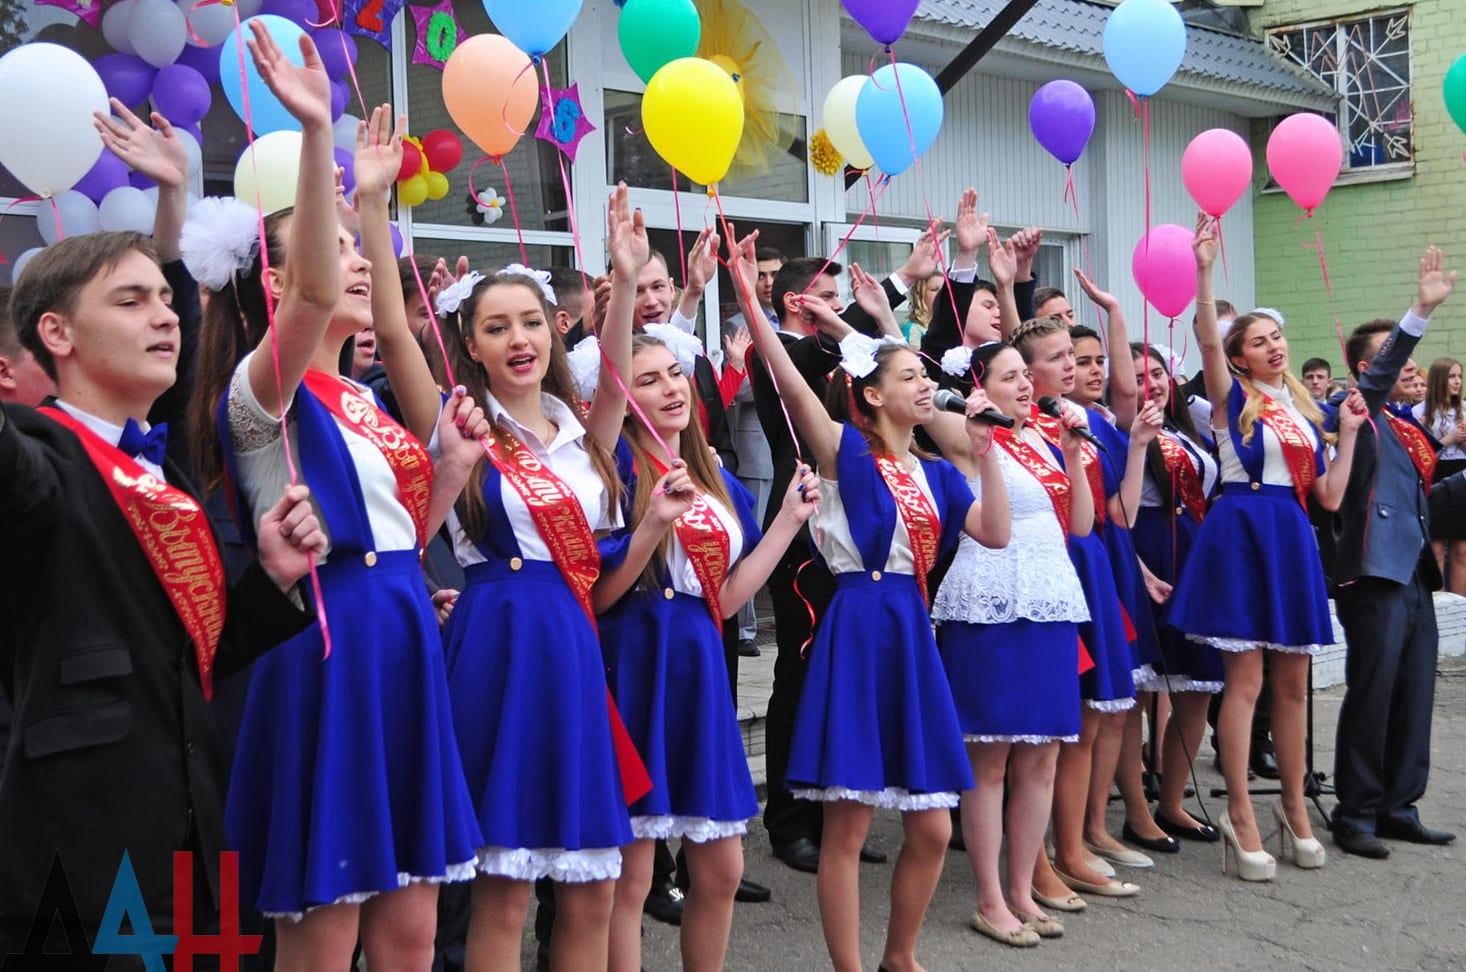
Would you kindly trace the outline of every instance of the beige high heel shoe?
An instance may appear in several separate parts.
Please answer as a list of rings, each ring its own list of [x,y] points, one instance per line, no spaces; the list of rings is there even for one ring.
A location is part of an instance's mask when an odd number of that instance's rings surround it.
[[[1223,812],[1218,822],[1218,828],[1222,838],[1222,872],[1226,874],[1229,853],[1235,856],[1236,869],[1239,878],[1245,881],[1260,882],[1274,880],[1276,872],[1276,860],[1264,850],[1246,851],[1241,848],[1239,839],[1229,817]]]
[[[1301,869],[1316,869],[1324,866],[1327,856],[1325,846],[1315,837],[1301,838],[1296,835],[1288,821],[1280,800],[1272,804],[1273,815],[1279,826],[1279,857],[1286,856],[1287,841],[1291,840],[1293,848],[1293,858],[1295,865]]]

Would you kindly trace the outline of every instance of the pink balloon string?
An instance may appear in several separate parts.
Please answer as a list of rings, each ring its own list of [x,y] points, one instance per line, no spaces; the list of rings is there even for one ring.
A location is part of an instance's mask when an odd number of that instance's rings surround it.
[[[812,277],[810,282],[802,292],[801,296],[807,295],[813,287],[816,279],[824,274],[828,269],[839,257],[850,241],[866,220],[874,215],[876,210],[876,204],[890,183],[890,178],[883,175],[880,181],[880,187],[873,192],[868,206],[859,216],[848,232],[841,239],[835,249],[829,256],[818,272]]]
[[[680,205],[680,193],[679,178],[676,167],[671,167],[674,207],[674,214],[680,264],[681,281],[685,287],[687,279],[687,264],[686,247],[683,235],[683,226]]]
[[[491,202],[484,199],[478,193],[473,184],[473,177],[478,168],[487,163],[491,163],[499,166],[503,174],[506,196],[510,206],[511,217],[517,237],[522,263],[527,266],[529,265],[526,246],[514,196],[509,171],[502,156],[485,156],[477,161],[470,169],[468,176],[470,193],[477,205],[490,206]]]
[[[1329,303],[1330,311],[1336,331],[1336,335],[1344,360],[1348,361],[1347,347],[1340,316],[1338,312],[1330,274],[1327,264],[1324,245],[1319,228],[1314,223],[1314,244],[1300,241],[1301,246],[1315,251],[1318,257],[1322,277]],[[1301,225],[1305,219],[1314,220],[1314,211],[1310,209],[1300,215],[1294,226]]]
[[[271,277],[267,241],[267,231],[256,156],[253,151],[256,141],[252,120],[248,75],[245,59],[246,47],[238,5],[230,4],[234,14],[237,63],[241,82],[241,103],[251,164],[254,174],[256,220],[263,282]],[[323,660],[329,658],[332,650],[332,639],[315,554],[310,554],[308,560],[314,607],[323,639]],[[271,289],[262,285],[265,301],[273,369],[278,392],[283,393],[283,380],[281,367],[275,303]],[[300,473],[294,457],[288,432],[288,409],[282,409],[279,421],[283,452],[291,485],[300,482]]]

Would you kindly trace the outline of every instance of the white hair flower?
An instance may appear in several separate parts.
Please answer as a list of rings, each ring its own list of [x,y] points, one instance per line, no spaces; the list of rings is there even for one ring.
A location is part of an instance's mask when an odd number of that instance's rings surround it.
[[[221,291],[239,274],[250,267],[258,251],[260,218],[256,209],[232,197],[205,197],[192,206],[182,229],[179,243],[182,259],[189,273],[198,283],[212,291]]]
[[[557,306],[557,298],[551,283],[552,278],[549,271],[536,270],[519,263],[513,263],[503,268],[499,273],[517,275],[529,277],[537,283],[547,303],[553,306]]]
[[[693,375],[698,355],[704,353],[704,349],[700,341],[695,337],[670,324],[649,324],[644,327],[644,333],[665,345],[674,355],[684,374],[689,377]]]
[[[947,350],[943,355],[940,362],[941,371],[954,377],[961,378],[966,377],[971,369],[971,362],[974,349],[959,345]]]
[[[582,401],[591,401],[598,384],[601,361],[601,353],[598,339],[592,335],[580,341],[567,355],[567,362],[577,391]]]
[[[889,344],[904,346],[904,342],[891,337],[873,338],[858,332],[853,332],[842,339],[839,345],[841,353],[841,367],[851,376],[862,379],[867,377],[877,369],[876,353],[882,345]]]
[[[484,279],[483,274],[476,271],[471,271],[452,284],[441,289],[436,298],[434,306],[438,316],[442,317],[451,314],[456,313],[478,283]]]

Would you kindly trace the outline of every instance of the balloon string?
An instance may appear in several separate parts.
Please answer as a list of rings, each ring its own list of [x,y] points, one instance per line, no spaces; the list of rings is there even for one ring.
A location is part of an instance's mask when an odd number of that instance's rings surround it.
[[[1314,244],[1310,246],[1307,242],[1300,242],[1301,246],[1316,251],[1334,325],[1338,342],[1345,361],[1348,361],[1346,341],[1342,329],[1341,319],[1337,309],[1334,291],[1331,282],[1331,278],[1327,264],[1324,246],[1320,232],[1315,222],[1314,227]],[[1313,220],[1314,212],[1310,209],[1298,218],[1295,225],[1301,224],[1304,219]]]
[[[1145,265],[1149,268],[1150,236],[1152,225],[1152,182],[1150,164],[1151,132],[1150,104],[1147,99],[1137,102],[1142,121],[1142,148],[1145,218]],[[1150,346],[1149,327],[1149,300],[1143,297],[1142,301],[1143,313],[1143,341],[1146,346]],[[1144,371],[1144,381],[1142,387],[1142,393],[1148,400],[1150,384],[1148,366]]]
[[[1078,197],[1078,189],[1074,181],[1073,162],[1066,165],[1066,181],[1063,200],[1071,204],[1075,217],[1076,233],[1080,228],[1082,219]],[[1100,308],[1091,301],[1095,322],[1095,329],[1108,356],[1112,354],[1109,344],[1108,331],[1100,315]],[[1093,282],[1094,276],[1088,242],[1088,234],[1078,233],[1085,275]]]
[[[505,184],[505,194],[509,202],[511,215],[517,238],[522,262],[525,266],[529,265],[526,246],[519,216],[517,210],[517,205],[507,164],[502,156],[494,160],[502,170]]]
[[[897,63],[892,49],[888,47],[887,51],[895,80],[895,85],[902,111],[910,151],[912,156],[913,164],[919,170],[920,165],[918,152],[912,123],[904,93]]]
[[[445,377],[450,388],[457,386],[452,366],[439,323],[437,312],[420,272],[411,238],[405,242],[407,260],[412,267],[420,298],[426,310],[431,328],[443,361]]]
[[[1219,252],[1223,266],[1224,272],[1224,279],[1229,283],[1230,281],[1222,225],[1222,216],[1218,215],[1216,218],[1216,224]]]
[[[527,129],[523,131],[516,129],[509,119],[508,113],[510,106],[507,98],[501,110],[501,118],[507,131],[515,135],[517,139],[522,137],[527,133]],[[513,91],[525,74],[533,72],[537,57],[525,65],[516,76],[509,86],[509,91]]]
[[[686,245],[683,236],[683,228],[680,204],[680,194],[679,177],[675,166],[671,167],[673,190],[674,209],[680,266],[680,280],[685,287],[687,279],[687,266]]]
[[[880,188],[872,194],[870,204],[860,215],[816,274],[812,276],[810,282],[801,293],[801,296],[808,295],[818,277],[823,276],[828,269],[837,259],[867,218],[874,215],[876,204],[890,183],[890,177],[883,175],[880,181]]]
[[[261,193],[257,159],[253,151],[256,141],[252,121],[248,74],[245,61],[246,48],[238,6],[230,4],[234,14],[237,64],[241,83],[241,100],[250,160],[254,176],[256,216],[262,281],[270,280],[270,268],[264,207]],[[308,554],[308,566],[314,605],[323,639],[323,660],[331,657],[332,639],[315,554]],[[278,394],[283,394],[283,385],[275,302],[270,288],[262,284],[265,301],[273,369]],[[289,410],[282,407],[279,421],[283,451],[290,483],[300,483],[300,473],[295,461],[289,435],[288,420]]]

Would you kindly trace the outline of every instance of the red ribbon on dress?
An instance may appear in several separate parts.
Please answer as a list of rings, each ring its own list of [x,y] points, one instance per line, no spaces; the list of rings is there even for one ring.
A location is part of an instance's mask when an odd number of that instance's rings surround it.
[[[712,616],[715,627],[721,630],[723,619],[720,600],[721,588],[729,573],[731,541],[727,529],[709,502],[705,492],[697,490],[693,506],[676,519],[673,526],[677,538],[684,550],[703,589],[703,595]],[[654,457],[650,460],[660,476],[665,476],[669,468]]]
[[[1206,510],[1206,503],[1202,482],[1187,450],[1181,443],[1164,432],[1160,432],[1156,439],[1166,466],[1170,473],[1174,491],[1198,524],[1203,520]]]
[[[1259,420],[1275,433],[1281,443],[1283,457],[1292,477],[1298,501],[1306,513],[1308,493],[1317,477],[1314,441],[1293,418],[1284,407],[1265,393],[1261,393],[1265,401]]]
[[[1051,501],[1063,535],[1067,544],[1070,528],[1070,505],[1071,485],[1068,475],[1052,462],[1047,460],[1020,433],[1010,429],[995,427],[992,434],[993,439],[1001,446],[1043,486]]]
[[[927,602],[927,577],[935,564],[940,541],[940,519],[911,472],[892,455],[874,455],[875,464],[893,497],[902,520],[906,527],[912,548],[915,574],[923,600]]]
[[[1096,521],[1102,527],[1106,521],[1107,509],[1102,467],[1099,459],[1098,450],[1089,442],[1081,442],[1081,453],[1083,464],[1093,499]],[[1057,447],[1062,447],[1061,439],[1063,427],[1060,421],[1039,411],[1036,405],[1031,405],[1030,421],[1043,437]]]

